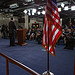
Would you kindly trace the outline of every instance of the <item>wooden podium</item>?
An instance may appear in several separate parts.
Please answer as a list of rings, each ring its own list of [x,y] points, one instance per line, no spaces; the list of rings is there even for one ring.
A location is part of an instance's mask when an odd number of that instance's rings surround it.
[[[17,32],[17,38],[18,42],[15,44],[18,44],[22,46],[28,44],[24,42],[27,40],[25,39],[27,30],[28,29],[18,29]]]

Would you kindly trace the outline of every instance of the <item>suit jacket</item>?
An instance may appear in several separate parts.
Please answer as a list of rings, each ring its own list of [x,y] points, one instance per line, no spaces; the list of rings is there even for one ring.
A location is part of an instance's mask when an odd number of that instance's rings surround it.
[[[16,27],[14,22],[12,21],[10,21],[9,24],[9,34],[14,34],[15,30],[16,32]]]

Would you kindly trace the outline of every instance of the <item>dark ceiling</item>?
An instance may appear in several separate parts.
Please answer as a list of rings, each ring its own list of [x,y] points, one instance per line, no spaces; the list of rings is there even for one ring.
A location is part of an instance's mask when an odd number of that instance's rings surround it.
[[[24,13],[22,12],[26,9],[32,8],[36,8],[36,9],[41,6],[43,6],[43,8],[46,4],[46,0],[0,0],[0,12],[5,13],[13,13],[19,15],[20,13],[20,15]],[[63,11],[59,13],[61,14],[60,15],[63,17],[74,17],[75,13],[75,11],[71,11],[65,12],[67,11]],[[67,1],[67,3],[65,4],[70,5],[75,5],[75,4],[74,0],[61,0],[57,0],[58,6],[59,7],[61,3],[62,2],[66,2]],[[16,4],[18,5],[15,5],[15,7],[12,6],[12,4]]]

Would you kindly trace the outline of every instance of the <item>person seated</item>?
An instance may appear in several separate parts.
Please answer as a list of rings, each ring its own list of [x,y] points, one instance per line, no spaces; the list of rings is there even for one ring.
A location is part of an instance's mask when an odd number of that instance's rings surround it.
[[[40,28],[37,28],[36,35],[36,39],[37,41],[37,37],[40,35]]]
[[[66,34],[66,45],[64,49],[69,49],[73,50],[73,41],[71,29],[66,30],[69,32]]]
[[[73,25],[72,28],[75,29],[75,25]]]
[[[72,22],[70,22],[68,28],[71,29],[73,28],[73,26]]]
[[[33,28],[30,35],[30,39],[28,40],[35,39],[35,30]]]
[[[73,37],[73,44],[75,48],[75,28],[72,33]]]
[[[1,32],[2,34],[2,38],[4,38],[5,40],[6,36],[6,31],[5,33],[6,27],[4,23],[2,26]]]
[[[41,44],[42,42],[42,38],[40,34],[37,38],[38,44]]]
[[[41,44],[42,42],[43,31],[39,28],[38,30],[37,28],[36,39],[38,42],[38,44]]]

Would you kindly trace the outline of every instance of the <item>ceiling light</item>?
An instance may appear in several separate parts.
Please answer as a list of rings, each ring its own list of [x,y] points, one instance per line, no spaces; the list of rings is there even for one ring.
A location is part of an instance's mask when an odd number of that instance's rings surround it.
[[[42,12],[43,16],[45,13],[44,9]]]
[[[42,9],[40,7],[37,9]]]
[[[71,10],[75,10],[75,6],[71,6]]]
[[[31,2],[31,0],[24,0],[27,2]]]
[[[61,12],[61,8],[58,8],[58,11]]]
[[[14,3],[16,4],[12,4],[11,3],[10,8],[15,8],[19,7],[18,4]]]
[[[29,5],[27,3],[23,3],[23,5]]]
[[[28,13],[28,15],[31,15],[31,13]]]
[[[43,9],[45,7],[42,6],[37,9]]]
[[[40,11],[36,12],[39,14],[37,15],[40,15]]]
[[[27,10],[24,10],[24,13],[27,14]]]
[[[61,3],[61,7],[64,8],[65,4],[63,3]]]
[[[36,13],[36,9],[32,9],[32,12],[35,13]]]
[[[66,7],[65,5],[64,10],[68,10],[69,9],[67,5]]]
[[[34,15],[34,13],[31,14]]]

